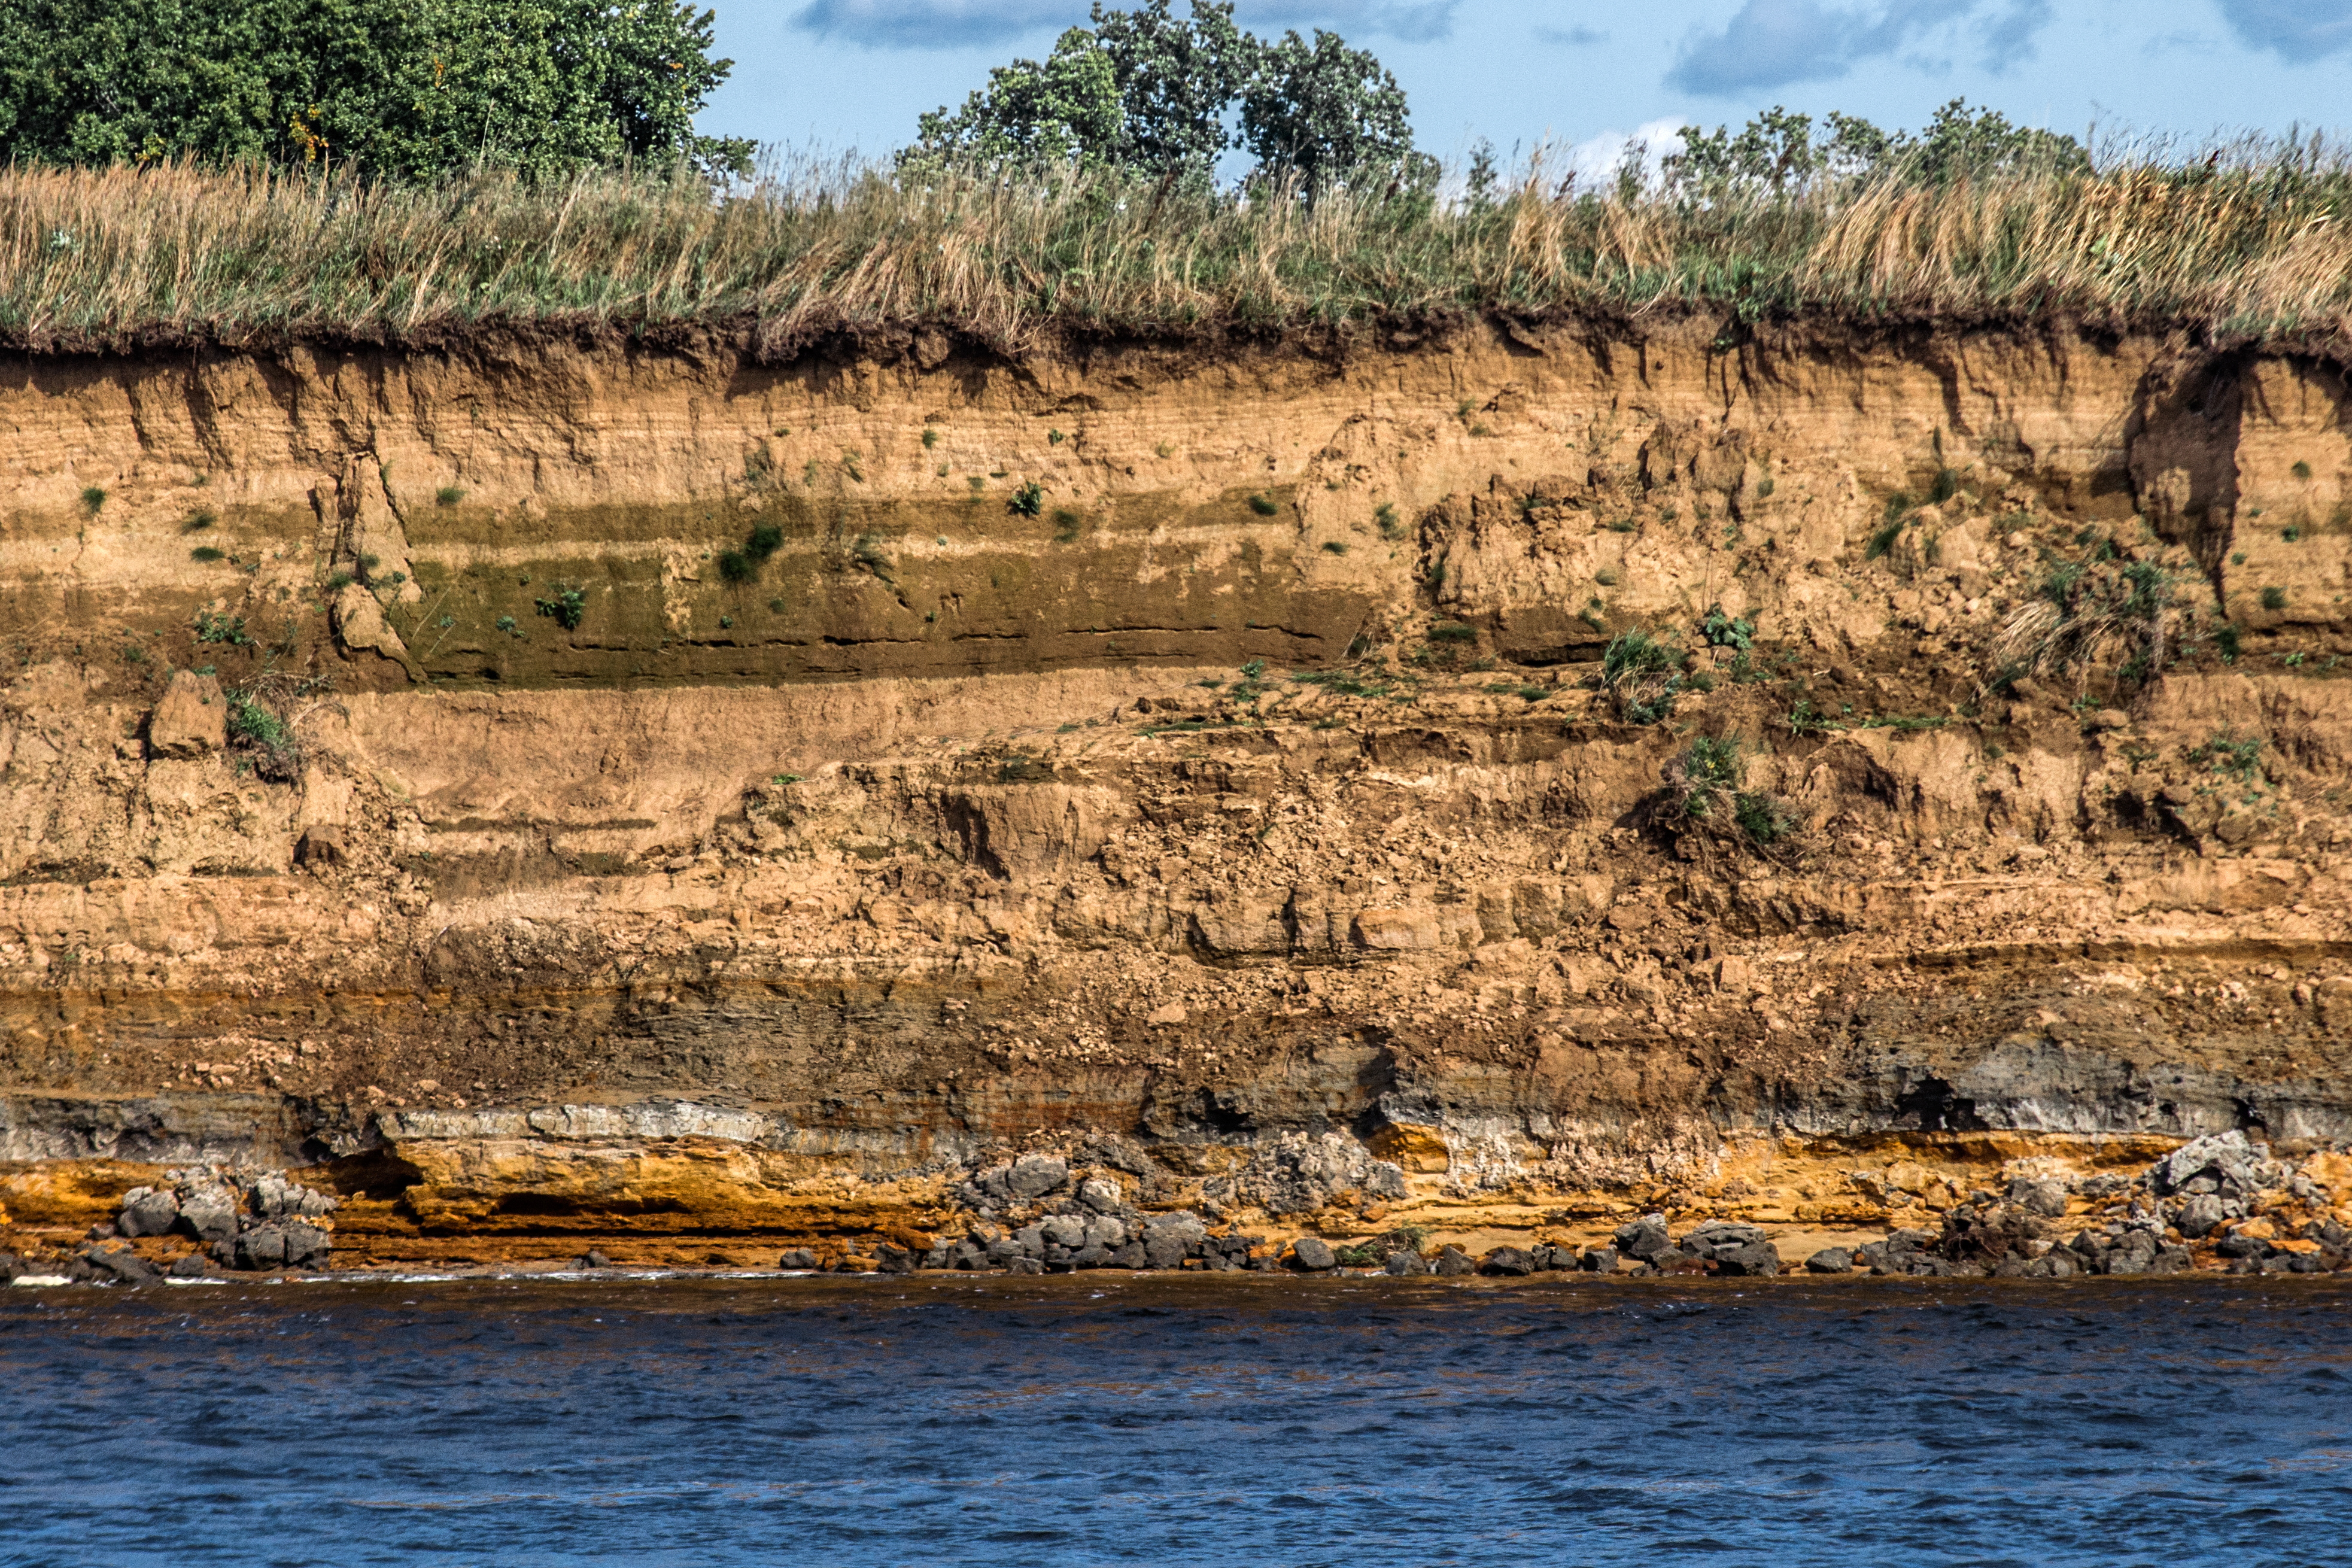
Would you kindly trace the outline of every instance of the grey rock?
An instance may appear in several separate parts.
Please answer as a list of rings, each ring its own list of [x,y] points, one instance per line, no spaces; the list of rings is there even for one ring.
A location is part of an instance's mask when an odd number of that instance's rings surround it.
[[[2067,1207],[2067,1192],[2063,1183],[2020,1176],[2011,1182],[2006,1194],[2006,1201],[2034,1215],[2046,1218],[2063,1216]]]
[[[2084,1267],[2078,1256],[2066,1247],[2056,1247],[2036,1262],[2046,1266],[2047,1276],[2055,1279],[2072,1279],[2084,1272]]]
[[[906,1248],[886,1243],[876,1247],[878,1271],[887,1274],[909,1274],[916,1268],[916,1256]]]
[[[1030,1201],[1059,1188],[1066,1183],[1068,1176],[1066,1163],[1051,1155],[1032,1154],[1016,1161],[1005,1174],[1004,1188],[1015,1201]]]
[[[1039,1227],[1045,1241],[1051,1244],[1074,1249],[1086,1246],[1087,1226],[1084,1219],[1075,1215],[1055,1215],[1045,1219]]]
[[[1093,1219],[1085,1226],[1085,1240],[1087,1245],[1116,1250],[1125,1246],[1129,1239],[1128,1227],[1119,1218],[1106,1215]]]
[[[1528,1251],[1515,1247],[1504,1246],[1490,1250],[1482,1260],[1481,1271],[1488,1274],[1517,1277],[1535,1272],[1536,1264]]]
[[[1342,1202],[1351,1206],[1365,1200],[1398,1200],[1408,1195],[1401,1167],[1373,1156],[1358,1140],[1342,1134],[1316,1135],[1286,1134],[1255,1148],[1248,1163],[1212,1195],[1229,1205],[1254,1204],[1273,1215],[1312,1213]]]
[[[1149,1252],[1146,1245],[1137,1240],[1110,1252],[1108,1261],[1109,1266],[1128,1269],[1140,1269],[1149,1266]]]
[[[1319,1238],[1310,1237],[1298,1238],[1292,1244],[1291,1252],[1300,1268],[1311,1271],[1328,1270],[1336,1266],[1336,1258],[1330,1247]]]
[[[1680,1250],[1697,1256],[1706,1256],[1723,1247],[1742,1247],[1765,1242],[1768,1235],[1759,1226],[1734,1222],[1707,1221],[1696,1227],[1685,1237],[1680,1245]]]
[[[1009,1266],[1009,1272],[1015,1275],[1034,1275],[1043,1273],[1044,1265],[1036,1258],[1024,1257],[1013,1259]]]
[[[1475,1268],[1475,1262],[1456,1245],[1448,1244],[1442,1247],[1432,1267],[1432,1272],[1444,1277],[1455,1277],[1472,1274]]]
[[[285,1239],[285,1261],[290,1267],[324,1268],[329,1265],[332,1240],[328,1231],[301,1220],[290,1219],[283,1226]]]
[[[1578,1266],[1583,1271],[1612,1275],[1616,1271],[1620,1258],[1617,1249],[1612,1247],[1585,1250],[1579,1258]]]
[[[2252,1143],[2242,1131],[2232,1131],[2195,1139],[2156,1163],[2148,1175],[2158,1194],[2177,1193],[2196,1178],[2210,1176],[2224,1187],[2233,1185],[2242,1193],[2276,1184],[2282,1174],[2268,1158],[2268,1151]]]
[[[236,1195],[226,1186],[215,1184],[183,1190],[176,1225],[181,1233],[207,1243],[228,1239],[236,1234],[238,1206]]]
[[[140,1285],[151,1283],[162,1278],[158,1270],[128,1248],[110,1248],[95,1246],[83,1254],[89,1265],[102,1276],[124,1284]]]
[[[1160,1237],[1171,1237],[1187,1247],[1197,1247],[1205,1237],[1205,1228],[1200,1216],[1188,1209],[1150,1215],[1143,1223],[1142,1230],[1147,1242]]]
[[[1073,1268],[1093,1268],[1107,1266],[1111,1251],[1098,1244],[1090,1243],[1075,1250],[1066,1261]]]
[[[2152,1274],[2169,1274],[2189,1271],[2194,1268],[2193,1257],[2188,1249],[2175,1247],[2167,1247],[2159,1249],[2149,1261],[2146,1271]]]
[[[1015,1231],[1013,1238],[1022,1255],[1034,1258],[1042,1258],[1047,1243],[1041,1226],[1028,1226]]]
[[[174,1261],[168,1271],[169,1277],[176,1279],[197,1279],[208,1277],[217,1272],[217,1266],[202,1253],[191,1253]]]
[[[1665,1220],[1662,1215],[1654,1214],[1619,1227],[1613,1237],[1616,1249],[1624,1256],[1646,1261],[1670,1249],[1671,1243]]]
[[[146,1286],[163,1279],[163,1272],[126,1246],[95,1246],[82,1255],[101,1276],[126,1286]]]
[[[782,1253],[779,1260],[778,1268],[789,1270],[814,1270],[817,1268],[819,1261],[814,1252],[807,1248],[793,1248]]]
[[[1385,1272],[1391,1276],[1405,1277],[1423,1275],[1430,1271],[1429,1264],[1416,1252],[1408,1247],[1401,1247],[1390,1254],[1384,1264]]]
[[[1718,1247],[1714,1249],[1714,1261],[1719,1271],[1727,1275],[1759,1278],[1776,1276],[1780,1273],[1781,1260],[1775,1246],[1769,1241],[1760,1240],[1748,1244]]]
[[[1002,1236],[986,1243],[984,1250],[987,1262],[993,1267],[1006,1267],[1013,1259],[1028,1256],[1021,1242],[1013,1236]]]
[[[19,1258],[12,1253],[0,1252],[0,1285],[11,1282],[21,1274],[26,1272]]]
[[[1852,1251],[1840,1247],[1826,1247],[1817,1251],[1807,1259],[1806,1266],[1809,1272],[1822,1274],[1844,1274],[1852,1271],[1854,1266]]]
[[[1116,1184],[1098,1177],[1088,1179],[1080,1184],[1076,1194],[1079,1202],[1097,1214],[1111,1215],[1119,1210],[1124,1201],[1122,1193]]]
[[[1578,1266],[1577,1256],[1573,1248],[1566,1246],[1549,1246],[1531,1249],[1538,1268],[1548,1271],[1574,1270]]]
[[[1148,1231],[1145,1239],[1137,1245],[1140,1248],[1143,1261],[1140,1266],[1155,1269],[1178,1268],[1192,1250],[1180,1237],[1169,1233],[1153,1234]]]
[[[265,1218],[320,1217],[337,1207],[336,1200],[323,1193],[313,1191],[288,1179],[283,1171],[272,1171],[257,1179],[250,1193],[253,1213]]]
[[[175,1194],[171,1189],[133,1188],[125,1197],[123,1207],[116,1222],[118,1232],[124,1237],[162,1236],[171,1231],[179,1215],[179,1206]]]
[[[591,1247],[575,1261],[575,1268],[592,1270],[609,1268],[613,1266],[610,1258],[599,1249]]]
[[[2225,1216],[2222,1200],[2210,1193],[2190,1195],[2183,1204],[2174,1223],[2183,1236],[2193,1239],[2205,1237],[2223,1222]]]
[[[247,1270],[266,1270],[284,1267],[286,1260],[287,1235],[283,1227],[275,1224],[262,1224],[240,1234],[235,1243],[236,1268]]]

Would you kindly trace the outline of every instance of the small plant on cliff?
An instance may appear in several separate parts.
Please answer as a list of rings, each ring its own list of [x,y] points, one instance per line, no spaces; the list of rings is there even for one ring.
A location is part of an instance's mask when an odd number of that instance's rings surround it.
[[[1040,515],[1043,510],[1044,491],[1042,485],[1035,481],[1029,481],[1018,487],[1007,503],[1008,511],[1014,515],[1034,518]]]
[[[322,704],[331,704],[332,675],[295,677],[267,668],[246,685],[226,688],[226,731],[230,748],[249,762],[255,774],[269,782],[290,783],[300,777],[305,759],[296,729],[300,717]],[[289,710],[307,697],[319,700],[289,718]]]
[[[1021,752],[1010,752],[1000,762],[996,770],[997,782],[1003,784],[1020,784],[1049,781],[1054,776],[1052,767],[1038,759]]]
[[[1666,769],[1667,795],[1660,816],[1679,844],[1688,847],[1687,858],[1706,859],[1724,847],[1741,847],[1771,855],[1796,832],[1796,818],[1787,804],[1770,793],[1742,789],[1746,765],[1737,739],[1703,737],[1691,743]]]
[[[720,552],[718,563],[722,578],[731,584],[745,584],[756,579],[762,565],[781,546],[783,537],[782,530],[773,524],[760,524],[753,529],[741,548]]]
[[[1392,503],[1383,502],[1375,509],[1374,521],[1381,537],[1386,540],[1394,541],[1403,538],[1407,531],[1401,522]]]
[[[1253,513],[1260,516],[1270,517],[1276,515],[1280,510],[1278,503],[1262,491],[1249,497],[1248,505]]]
[[[1082,515],[1075,510],[1067,508],[1056,508],[1051,516],[1055,527],[1054,542],[1057,543],[1076,542],[1080,537],[1083,521]]]
[[[195,618],[195,640],[201,644],[248,647],[253,646],[253,639],[246,631],[246,623],[242,617],[231,617],[224,613],[199,610]]]
[[[216,563],[226,558],[226,552],[218,548],[209,545],[198,546],[191,552],[191,559],[199,563]]]
[[[108,492],[101,487],[93,486],[83,489],[80,499],[85,510],[92,517],[98,515],[108,497]]]
[[[1604,649],[1601,682],[1622,721],[1638,725],[1654,725],[1667,715],[1684,684],[1679,654],[1665,642],[1636,628],[1617,634]]]
[[[456,485],[441,486],[436,492],[436,504],[444,508],[451,508],[458,505],[467,498],[467,490]]]
[[[877,533],[869,531],[862,534],[855,541],[849,552],[849,560],[853,566],[865,570],[885,584],[893,584],[890,560]]]
[[[1717,605],[1711,606],[1700,626],[1701,634],[1708,647],[1732,648],[1743,653],[1751,649],[1756,628],[1753,617],[1732,618]]]
[[[2191,763],[2210,763],[2215,773],[2233,777],[2242,784],[2252,784],[2261,772],[2260,754],[2265,742],[2260,737],[2240,738],[2230,729],[2215,731],[2204,743],[2188,752],[2188,758]]]
[[[578,629],[584,617],[586,597],[583,586],[557,584],[551,586],[548,595],[534,600],[534,610],[538,616],[554,620],[566,631]]]
[[[2120,680],[2138,681],[2161,669],[2181,619],[2173,576],[2156,562],[2116,563],[2096,554],[2087,561],[2053,561],[2039,598],[2017,610],[1986,645],[1984,690],[1998,689],[2023,677],[2074,670],[2083,675],[2110,664]]]

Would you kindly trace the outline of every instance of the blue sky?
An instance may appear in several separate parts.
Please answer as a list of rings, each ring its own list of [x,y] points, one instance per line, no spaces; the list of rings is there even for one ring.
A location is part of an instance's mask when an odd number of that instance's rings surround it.
[[[1241,0],[1240,18],[1260,33],[1323,26],[1376,51],[1407,88],[1420,145],[1453,160],[1482,134],[1505,150],[1548,137],[1597,160],[1625,135],[1685,122],[1736,122],[1775,102],[1818,114],[1837,108],[1894,126],[1916,126],[1955,95],[1999,109],[2014,120],[2080,134],[2092,123],[2196,139],[2237,129],[2352,128],[2352,0],[1655,0],[1642,5],[1586,0]],[[919,111],[961,100],[994,63],[1045,54],[1061,27],[1084,21],[1086,0],[699,0],[717,7],[719,51],[736,59],[735,75],[701,118],[701,129],[805,148],[884,152],[910,139]]]

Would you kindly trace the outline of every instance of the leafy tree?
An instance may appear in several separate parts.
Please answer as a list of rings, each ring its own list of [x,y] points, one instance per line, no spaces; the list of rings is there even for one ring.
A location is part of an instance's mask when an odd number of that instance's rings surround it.
[[[1095,35],[1080,27],[1065,31],[1045,62],[1022,59],[992,69],[987,87],[970,94],[962,109],[951,114],[944,108],[920,116],[918,143],[898,154],[901,166],[930,163],[956,156],[988,162],[1020,159],[1093,164],[1114,161],[1121,146],[1125,121],[1114,62]]]
[[[1311,188],[1360,169],[1402,166],[1412,153],[1405,94],[1393,77],[1370,52],[1349,49],[1339,37],[1318,28],[1311,47],[1294,31],[1267,49],[1264,62],[1242,95],[1242,138],[1263,171],[1298,173]]]
[[[1310,46],[1295,32],[1270,45],[1235,26],[1231,0],[1192,0],[1190,18],[1176,17],[1170,0],[1154,0],[1134,11],[1106,10],[1097,0],[1090,13],[1091,27],[1065,32],[1047,61],[1019,60],[992,70],[989,83],[952,113],[944,108],[920,117],[918,142],[898,155],[901,167],[929,167],[954,157],[1069,161],[1208,180],[1223,151],[1246,147],[1264,174],[1297,173],[1313,187],[1364,166],[1422,169],[1412,152],[1404,90],[1373,56],[1320,30]]]
[[[749,172],[751,143],[696,134],[691,121],[733,63],[710,58],[712,15],[670,0],[17,0],[0,9],[0,158],[95,164],[175,157],[349,163],[388,177],[423,177],[483,162],[539,174],[585,163],[686,157],[707,172]]]
[[[1179,20],[1171,15],[1170,0],[1159,0],[1133,12],[1108,11],[1097,0],[1089,15],[1097,37],[1112,61],[1124,119],[1116,158],[1124,165],[1157,173],[1176,170],[1207,177],[1223,152],[1237,143],[1227,122],[1233,105],[1259,68],[1264,45],[1233,22],[1234,4],[1192,0],[1191,20]]]
[[[1734,133],[1722,125],[1710,132],[1694,125],[1683,128],[1684,150],[1668,163],[1669,177],[1685,189],[1706,195],[1738,190],[1769,190],[1778,195],[1802,189],[1823,178],[1862,178],[1890,175],[1941,184],[1961,177],[2023,169],[2087,170],[2089,156],[2073,137],[2012,125],[2003,115],[1988,109],[1973,110],[1958,98],[1938,110],[1924,132],[1885,132],[1866,120],[1838,113],[1828,115],[1828,138],[1816,140],[1811,118],[1775,106]]]

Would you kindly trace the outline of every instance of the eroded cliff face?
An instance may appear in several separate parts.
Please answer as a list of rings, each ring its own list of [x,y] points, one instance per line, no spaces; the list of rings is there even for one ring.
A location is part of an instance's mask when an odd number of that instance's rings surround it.
[[[2024,1167],[2086,1173],[2230,1128],[2293,1147],[2352,1137],[2352,945],[2347,945],[2352,394],[2330,364],[2147,338],[1801,331],[1736,342],[1703,327],[1465,330],[1450,341],[1328,353],[1135,348],[1010,364],[921,332],[902,352],[761,364],[720,335],[684,350],[489,336],[462,351],[18,360],[0,385],[0,640],[15,656],[0,739],[0,1194],[20,1247],[61,1241],[173,1163],[294,1167],[340,1193],[339,1261],[520,1256],[599,1245],[617,1258],[689,1262],[952,1235],[1005,1203],[967,1179],[1025,1149],[1068,1153],[1146,1209],[1349,1237],[1415,1224],[1464,1238],[1600,1232],[1652,1205],[1843,1236]],[[1661,639],[1655,667],[1604,681],[1603,648],[1629,629]],[[1735,742],[1714,805],[1692,792],[1694,742]]]

